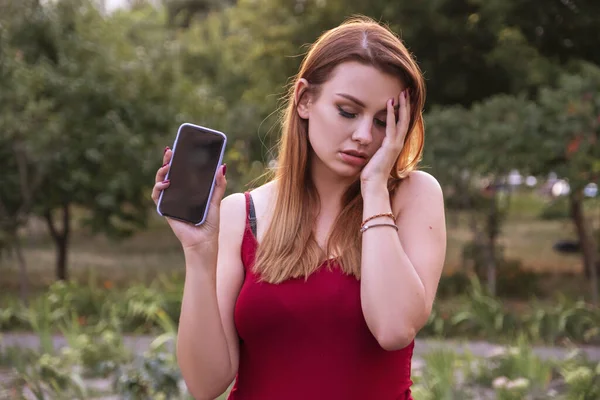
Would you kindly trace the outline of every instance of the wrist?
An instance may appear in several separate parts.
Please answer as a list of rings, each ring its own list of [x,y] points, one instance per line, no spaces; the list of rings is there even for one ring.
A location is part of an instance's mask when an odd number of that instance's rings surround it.
[[[363,198],[368,197],[384,195],[389,196],[389,192],[387,186],[387,182],[383,181],[361,181],[361,193]]]
[[[218,252],[218,238],[213,240],[209,240],[197,243],[189,244],[183,244],[182,242],[182,247],[184,254],[196,255],[201,254],[209,254],[213,252],[215,253]]]
[[[218,249],[217,245],[211,246],[202,246],[196,245],[183,248],[184,257],[185,261],[186,273],[194,272],[195,273],[199,272],[200,273],[207,272],[213,275],[216,270],[216,266],[218,255]]]

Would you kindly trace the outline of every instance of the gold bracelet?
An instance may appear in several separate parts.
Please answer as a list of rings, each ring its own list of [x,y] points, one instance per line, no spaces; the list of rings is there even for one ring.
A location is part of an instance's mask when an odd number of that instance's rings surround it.
[[[368,222],[376,218],[381,217],[389,217],[393,219],[395,223],[395,221],[396,219],[393,213],[389,212],[391,213],[383,213],[374,215],[364,220],[361,225],[361,228]]]
[[[363,226],[360,230],[360,233],[362,233],[368,229],[373,227],[382,226],[389,226],[395,228],[397,232],[399,230],[397,226],[395,224],[389,223],[378,223],[376,224],[367,225]]]

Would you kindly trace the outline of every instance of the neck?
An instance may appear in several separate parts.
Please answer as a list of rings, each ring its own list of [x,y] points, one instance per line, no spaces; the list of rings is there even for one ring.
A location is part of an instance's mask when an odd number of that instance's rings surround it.
[[[310,175],[313,183],[319,196],[321,207],[320,215],[337,215],[340,210],[342,197],[355,180],[354,176],[353,178],[341,177],[321,165],[312,165]]]

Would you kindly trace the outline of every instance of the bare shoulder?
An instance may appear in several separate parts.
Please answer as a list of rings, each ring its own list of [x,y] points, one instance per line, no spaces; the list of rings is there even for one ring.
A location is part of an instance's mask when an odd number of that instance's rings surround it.
[[[443,194],[441,186],[436,178],[427,172],[417,170],[410,173],[399,185],[394,197],[394,203],[395,207],[398,211],[404,208],[408,205],[425,200],[430,204],[430,202],[439,202],[443,203]]]
[[[272,220],[275,206],[277,186],[276,181],[271,181],[250,191],[255,208],[257,224],[257,233],[258,241],[261,242]]]
[[[261,217],[266,217],[273,208],[275,199],[276,191],[276,181],[271,181],[267,183],[262,185],[257,188],[252,190],[250,193],[255,206],[257,215],[257,219],[261,219]]]
[[[225,221],[230,221],[233,219],[235,219],[241,215],[245,215],[246,210],[245,203],[245,197],[243,193],[234,193],[225,197],[221,202],[221,210],[220,212],[222,220],[224,218]]]
[[[253,200],[258,199],[262,199],[267,200],[273,197],[275,193],[276,185],[276,181],[270,181],[250,191],[253,198]]]
[[[241,246],[245,225],[246,211],[246,205],[244,193],[233,193],[222,199],[220,207],[220,236],[227,238],[227,242],[233,245],[237,245]]]

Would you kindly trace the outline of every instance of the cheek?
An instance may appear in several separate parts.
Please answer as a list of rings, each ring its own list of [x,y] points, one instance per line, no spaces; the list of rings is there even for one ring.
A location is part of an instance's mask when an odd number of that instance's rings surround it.
[[[380,127],[375,127],[372,132],[373,142],[374,146],[377,148],[381,147],[386,136],[385,129],[386,128]]]
[[[325,109],[321,108],[319,109],[314,109],[308,121],[309,139],[313,145],[313,147],[319,147],[326,151],[325,146],[331,146],[344,139],[344,135],[348,128],[346,123],[335,113],[329,112]]]

